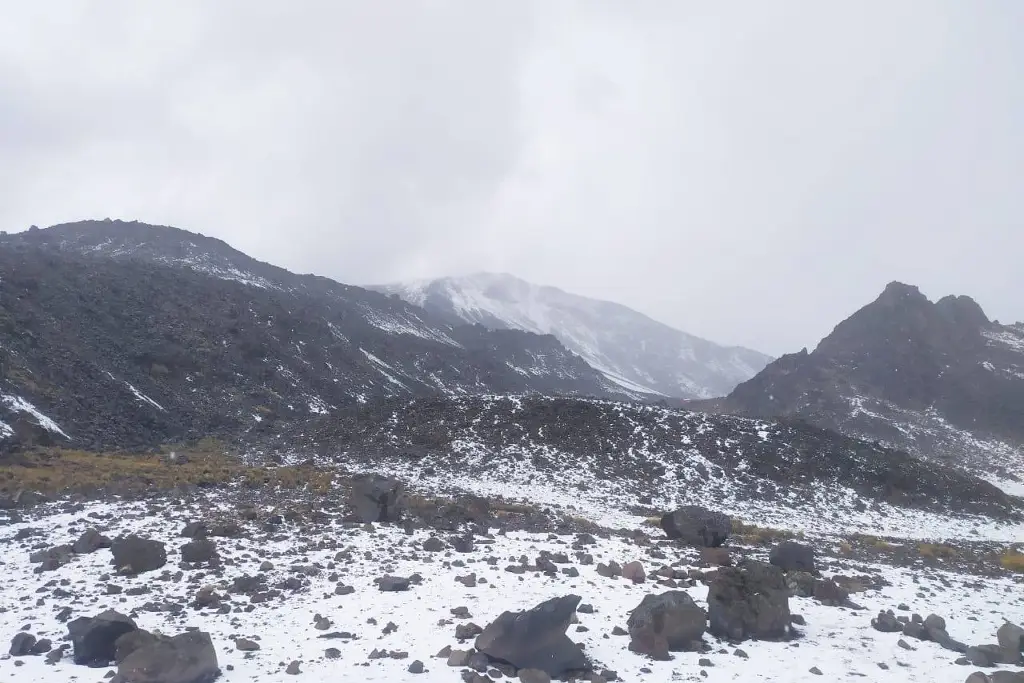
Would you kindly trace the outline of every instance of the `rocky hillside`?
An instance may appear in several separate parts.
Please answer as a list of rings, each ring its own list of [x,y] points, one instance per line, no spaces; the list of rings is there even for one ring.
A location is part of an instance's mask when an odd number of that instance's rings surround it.
[[[452,277],[420,282],[378,286],[379,291],[395,294],[440,316],[452,323],[478,323],[493,329],[519,329],[541,334],[551,334],[613,382],[627,389],[670,398],[704,398],[724,395],[762,369],[771,359],[762,353],[739,347],[725,347],[668,326],[625,306],[575,295],[553,287],[538,286],[506,274],[482,273],[465,277]]]
[[[685,500],[732,510],[753,500],[773,509],[782,506],[831,511],[846,520],[886,508],[894,519],[896,508],[926,509],[946,514],[1020,515],[1020,504],[994,486],[961,471],[795,421],[766,421],[641,405],[537,396],[373,401],[339,411],[262,440],[265,452],[294,453],[300,460],[314,453],[353,466],[361,462],[418,480],[437,474],[444,480],[493,482],[495,492],[521,493],[537,486],[546,487],[554,497],[570,500],[590,495],[631,500],[645,498],[663,508]]]
[[[446,323],[396,298],[312,276],[298,276],[247,257],[219,241],[173,229],[112,221],[61,226],[0,237],[0,445],[51,440],[83,448],[139,448],[175,440],[214,435],[236,436],[258,425],[266,426],[328,412],[341,405],[374,397],[536,392],[623,397],[603,377],[551,336]]]
[[[920,455],[1011,474],[1024,468],[1024,324],[1004,325],[989,320],[977,302],[965,296],[948,296],[932,303],[916,287],[894,282],[875,300],[838,325],[812,352],[803,351],[781,357],[711,408],[755,416],[799,416],[814,424],[885,443]]]

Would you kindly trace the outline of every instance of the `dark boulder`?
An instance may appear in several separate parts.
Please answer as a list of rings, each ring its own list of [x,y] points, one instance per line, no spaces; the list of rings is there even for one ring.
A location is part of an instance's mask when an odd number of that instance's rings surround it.
[[[19,632],[12,638],[9,653],[12,657],[23,657],[31,654],[37,642],[36,637],[28,633],[23,632]]]
[[[96,551],[100,549],[111,548],[112,541],[98,532],[95,528],[88,528],[72,546],[73,552],[77,554],[88,554]]]
[[[660,525],[669,538],[679,540],[689,545],[700,547],[719,547],[725,543],[732,531],[732,520],[727,515],[698,506],[684,506],[672,512],[667,513],[662,517]]]
[[[772,548],[769,559],[770,564],[779,567],[783,572],[795,571],[806,572],[812,574],[816,572],[814,551],[811,547],[792,541],[785,541]]]
[[[129,617],[112,610],[108,610],[94,617],[80,617],[67,624],[73,648],[73,659],[75,664],[96,667],[104,667],[116,659],[116,641],[125,634],[137,630],[137,626]]]
[[[1024,628],[1010,622],[1006,622],[997,630],[997,639],[1000,646],[1009,652],[1024,653]]]
[[[393,523],[399,521],[405,504],[404,485],[395,480],[375,475],[365,475],[354,480],[349,500],[357,520],[364,523],[380,522],[385,523]]]
[[[476,649],[494,660],[522,669],[537,669],[553,677],[561,677],[571,671],[590,670],[591,666],[579,645],[571,641],[566,634],[581,598],[575,594],[551,599],[529,610],[521,612],[505,612],[489,625],[475,641]]]
[[[214,541],[207,539],[197,539],[184,544],[180,549],[182,561],[193,564],[206,563],[217,557],[217,548]]]
[[[118,638],[115,643],[115,654],[114,661],[119,664],[135,651],[142,648],[165,640],[170,640],[167,636],[158,635],[142,629],[137,629],[128,632]]]
[[[211,683],[221,674],[216,653],[209,633],[199,631],[190,631],[171,638],[158,639],[131,652],[118,666],[118,675],[124,683]]]
[[[161,568],[167,563],[167,557],[164,543],[155,540],[145,539],[135,535],[115,539],[111,547],[113,558],[112,563],[120,573],[135,575]]]
[[[631,641],[629,647],[631,651],[661,660],[670,659],[669,652],[700,650],[701,638],[706,628],[707,615],[685,591],[668,591],[657,595],[647,595],[631,613],[627,625]]]
[[[786,638],[790,633],[789,591],[782,571],[775,566],[755,561],[746,561],[737,567],[720,567],[709,588],[708,600],[709,610],[709,630],[712,634],[735,641],[740,641],[750,638],[766,640]]]

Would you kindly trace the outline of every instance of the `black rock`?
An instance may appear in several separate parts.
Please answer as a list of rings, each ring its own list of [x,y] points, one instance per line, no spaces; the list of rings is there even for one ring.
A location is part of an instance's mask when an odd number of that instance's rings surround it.
[[[379,522],[392,523],[400,521],[405,504],[404,485],[395,480],[375,475],[365,475],[358,478],[353,482],[349,500],[358,521],[365,523]]]
[[[679,540],[687,544],[699,547],[717,547],[723,545],[732,532],[732,519],[727,515],[698,506],[685,506],[662,516],[660,525],[669,538]]]
[[[220,674],[216,651],[209,634],[201,631],[188,631],[172,638],[161,638],[131,652],[118,666],[118,676],[126,683],[212,683]]]
[[[134,575],[156,570],[164,566],[168,560],[164,544],[160,541],[145,539],[135,535],[131,535],[114,540],[111,549],[113,556],[112,563],[118,571],[130,575]]]
[[[816,572],[814,551],[811,547],[792,541],[784,541],[771,549],[769,563],[778,567],[784,572],[795,571],[806,572],[812,574]]]
[[[524,612],[505,612],[492,622],[476,640],[476,649],[494,660],[512,665],[518,669],[538,669],[553,677],[560,677],[571,671],[590,671],[592,667],[580,647],[565,635],[581,597],[572,595],[560,598],[554,598]]]
[[[100,549],[110,548],[112,544],[111,540],[101,534],[94,528],[88,528],[72,546],[73,552],[77,554],[88,554]]]
[[[647,655],[655,659],[665,660],[670,658],[669,652],[697,650],[706,627],[707,615],[685,591],[667,591],[659,594],[645,596],[640,605],[632,610],[627,625],[631,641],[628,649],[634,652]]]
[[[120,637],[137,629],[135,622],[128,617],[113,610],[107,610],[94,617],[79,617],[67,624],[73,648],[73,659],[75,664],[96,667],[104,667],[116,659],[116,643]]]
[[[736,642],[751,638],[766,640],[786,638],[790,633],[790,623],[789,594],[784,575],[778,567],[755,561],[746,561],[737,567],[723,567],[719,568],[709,588],[708,599],[709,631],[713,634]]]

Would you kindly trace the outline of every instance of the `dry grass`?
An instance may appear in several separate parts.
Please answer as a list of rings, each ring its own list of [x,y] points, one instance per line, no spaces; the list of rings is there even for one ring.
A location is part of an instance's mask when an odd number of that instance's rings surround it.
[[[331,491],[333,477],[330,472],[307,466],[273,467],[248,467],[219,443],[207,440],[189,448],[177,448],[176,453],[187,456],[187,463],[171,464],[163,456],[154,454],[100,453],[62,449],[44,449],[20,455],[0,465],[0,494],[10,495],[20,490],[32,490],[51,495],[73,492],[87,492],[102,489],[115,489],[126,492],[200,486],[215,486],[237,481],[252,487],[275,486],[286,488],[308,488],[319,493]]]
[[[917,547],[918,553],[923,557],[931,559],[953,559],[957,557],[958,553],[956,549],[950,546],[942,544],[920,543]]]
[[[733,528],[733,536],[738,542],[750,545],[769,545],[781,541],[799,539],[804,537],[804,532],[800,532],[757,526],[735,518],[732,522]]]
[[[1010,571],[1024,573],[1024,554],[1013,549],[1009,549],[999,557],[1000,566]]]

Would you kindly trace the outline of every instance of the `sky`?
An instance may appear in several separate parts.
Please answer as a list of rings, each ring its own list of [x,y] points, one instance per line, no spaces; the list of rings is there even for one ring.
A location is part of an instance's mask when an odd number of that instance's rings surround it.
[[[1024,317],[1024,3],[1008,0],[706,1],[672,0],[316,0],[49,1],[8,3],[0,29],[0,229],[11,231],[88,218],[116,218],[176,226],[220,238],[258,259],[356,285],[488,271],[504,272],[583,295],[617,301],[694,334],[779,355],[811,346],[894,279],[918,285],[929,297],[966,293],[1004,323]]]

